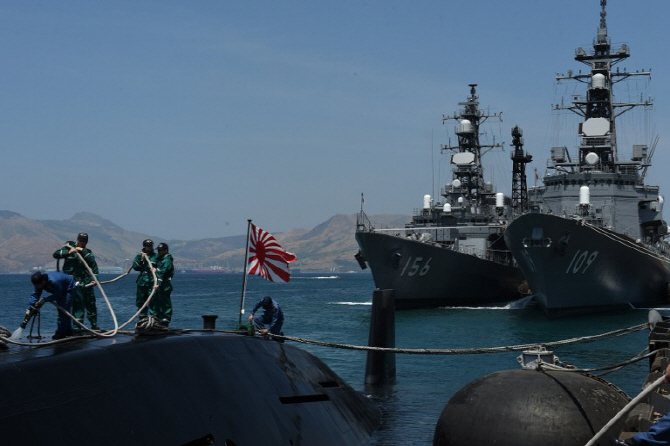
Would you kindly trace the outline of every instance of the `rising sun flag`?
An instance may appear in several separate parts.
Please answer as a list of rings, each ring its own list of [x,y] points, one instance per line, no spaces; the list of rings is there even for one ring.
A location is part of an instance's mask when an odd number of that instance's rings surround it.
[[[284,250],[271,234],[252,224],[249,233],[247,274],[258,275],[272,282],[278,281],[288,282],[290,279],[290,270],[288,264],[296,260],[296,256],[293,254]]]

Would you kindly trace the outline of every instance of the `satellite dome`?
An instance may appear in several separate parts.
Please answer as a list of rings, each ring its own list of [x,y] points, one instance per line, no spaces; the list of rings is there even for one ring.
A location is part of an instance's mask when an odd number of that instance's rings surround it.
[[[596,153],[592,152],[589,152],[585,157],[585,162],[590,165],[592,166],[598,163],[599,159],[599,157]]]
[[[459,129],[458,133],[473,133],[474,131],[471,121],[467,120],[468,119],[464,119],[460,121]]]
[[[601,89],[605,88],[605,77],[602,73],[598,73],[592,76],[592,88]]]

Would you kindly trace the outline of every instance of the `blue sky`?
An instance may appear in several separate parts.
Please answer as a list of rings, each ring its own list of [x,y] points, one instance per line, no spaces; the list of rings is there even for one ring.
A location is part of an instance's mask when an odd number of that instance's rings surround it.
[[[245,234],[247,218],[272,233],[317,225],[333,215],[356,213],[364,192],[366,213],[409,214],[448,180],[447,155],[439,155],[439,147],[453,137],[453,124],[442,125],[442,114],[451,115],[468,94],[468,83],[477,83],[482,106],[503,114],[503,121],[492,126],[497,141],[506,142],[505,150],[489,154],[485,176],[503,191],[510,190],[510,130],[515,124],[523,127],[526,146],[541,173],[558,133],[550,106],[569,89],[555,84],[554,74],[583,68],[572,59],[577,46],[589,47],[599,23],[600,0],[564,0],[557,2],[522,0],[465,2],[447,1],[66,1],[17,1],[0,3],[0,84],[0,142],[3,191],[0,207],[37,219],[66,219],[81,211],[93,212],[127,229],[171,239],[191,239]],[[613,44],[628,43],[633,55],[621,66],[631,70],[652,68],[651,95],[655,98],[654,124],[643,123],[661,138],[647,182],[669,192],[668,161],[670,87],[667,52],[668,0],[609,1],[607,23]],[[642,141],[621,139],[626,144],[649,143],[651,135]]]

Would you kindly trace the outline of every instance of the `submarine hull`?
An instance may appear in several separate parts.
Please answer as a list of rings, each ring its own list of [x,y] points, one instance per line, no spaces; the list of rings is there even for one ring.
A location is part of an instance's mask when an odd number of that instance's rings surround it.
[[[295,347],[253,337],[208,333],[151,337],[118,336],[113,339],[78,339],[67,343],[6,354],[0,366],[0,376],[5,384],[0,396],[0,427],[5,444],[60,445],[72,444],[125,445],[167,444],[178,445],[317,444],[321,445],[366,444],[379,422],[379,411],[373,402],[348,386],[319,359]]]

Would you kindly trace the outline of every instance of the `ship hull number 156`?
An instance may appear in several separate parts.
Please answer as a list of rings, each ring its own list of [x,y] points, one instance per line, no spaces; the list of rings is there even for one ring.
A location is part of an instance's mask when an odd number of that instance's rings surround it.
[[[421,277],[428,273],[430,269],[430,264],[432,260],[432,257],[429,257],[424,263],[423,260],[425,258],[418,256],[420,257],[409,257],[400,275],[401,276],[406,274],[409,278],[417,275]]]

